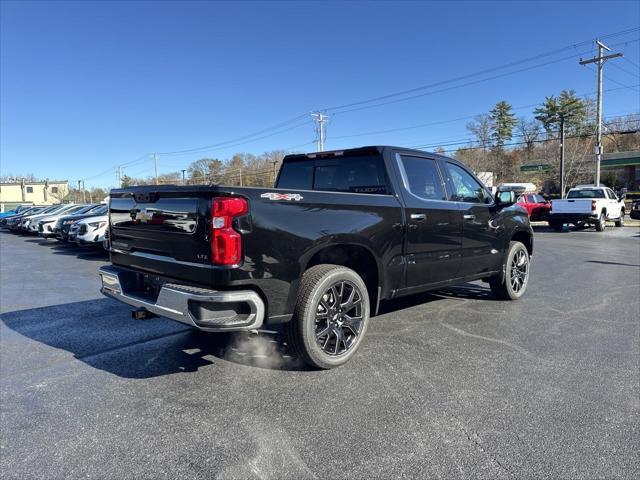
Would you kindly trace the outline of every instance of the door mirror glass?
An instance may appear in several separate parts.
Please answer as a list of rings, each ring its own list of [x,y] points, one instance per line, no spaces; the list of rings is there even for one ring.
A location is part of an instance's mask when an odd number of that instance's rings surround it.
[[[496,205],[504,207],[504,206],[508,206],[514,204],[516,200],[514,191],[500,191],[496,193],[495,201]]]

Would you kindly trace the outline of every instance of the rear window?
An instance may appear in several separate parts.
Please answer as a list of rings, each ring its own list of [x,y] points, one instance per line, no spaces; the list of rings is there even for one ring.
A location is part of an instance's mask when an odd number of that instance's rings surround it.
[[[340,157],[336,158],[285,162],[282,168],[278,183],[278,188],[293,189],[308,189],[326,191],[334,191],[356,193],[389,194],[384,165],[381,156],[356,156],[354,157]]]
[[[583,198],[587,199],[594,198],[605,198],[604,190],[598,189],[582,189],[578,190],[571,190],[568,194],[567,198],[572,199],[579,199]]]

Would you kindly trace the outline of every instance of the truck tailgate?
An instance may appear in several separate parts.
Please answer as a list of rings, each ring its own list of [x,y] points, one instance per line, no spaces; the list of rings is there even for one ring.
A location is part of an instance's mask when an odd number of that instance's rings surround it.
[[[177,190],[161,186],[157,191],[132,189],[128,192],[113,192],[110,201],[110,235],[112,263],[157,273],[166,271],[166,262],[172,262],[172,270],[177,278],[193,279],[195,271],[201,271],[195,280],[209,281],[210,247],[207,234],[207,218],[211,193],[204,195],[198,190]],[[192,268],[197,265],[203,268]]]
[[[552,209],[550,214],[562,214],[573,213],[590,214],[592,211],[592,200],[572,199],[565,199],[561,200],[552,200]]]

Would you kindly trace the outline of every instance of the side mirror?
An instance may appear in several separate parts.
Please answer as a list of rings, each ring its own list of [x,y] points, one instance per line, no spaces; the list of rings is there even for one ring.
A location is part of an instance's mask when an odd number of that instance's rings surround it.
[[[499,191],[496,195],[495,200],[495,204],[500,207],[504,207],[512,205],[516,203],[516,197],[515,192],[511,191]]]
[[[622,193],[619,197],[619,201],[623,201],[626,197],[626,193]]]

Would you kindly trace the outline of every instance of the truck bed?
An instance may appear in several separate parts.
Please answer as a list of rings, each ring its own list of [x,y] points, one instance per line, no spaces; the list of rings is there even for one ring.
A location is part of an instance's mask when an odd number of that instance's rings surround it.
[[[402,223],[400,203],[393,195],[243,187],[201,186],[142,186],[112,190],[111,195],[111,260],[113,265],[144,272],[148,284],[176,281],[187,285],[224,289],[252,288],[270,299],[268,315],[275,317],[292,311],[302,263],[309,260],[317,251],[334,243],[360,245],[371,250],[372,256],[385,265],[391,265],[390,274],[396,268],[400,276],[401,265],[391,261],[402,254],[402,231],[391,227]],[[235,266],[214,265],[211,261],[211,208],[213,197],[238,196],[247,199],[250,214],[240,219],[237,229],[242,235],[242,260]]]

